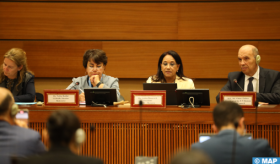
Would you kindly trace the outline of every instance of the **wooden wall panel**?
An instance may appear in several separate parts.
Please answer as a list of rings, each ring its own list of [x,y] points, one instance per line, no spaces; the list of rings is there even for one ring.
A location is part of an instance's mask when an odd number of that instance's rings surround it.
[[[177,17],[178,13],[177,9],[178,4],[174,3],[141,3],[137,4],[133,3],[6,3],[2,2],[0,5],[0,39],[60,39],[83,40],[102,40],[106,39],[113,40],[148,39],[172,39],[177,38]]]
[[[82,65],[82,56],[87,49],[95,48],[102,49],[107,53],[108,59],[108,64],[106,68],[106,74],[120,78],[147,78],[157,72],[157,64],[159,56],[164,52],[170,50],[176,50],[182,58],[185,76],[196,79],[207,78],[215,79],[222,78],[227,78],[227,73],[234,71],[240,71],[237,56],[238,49],[245,44],[252,44],[259,48],[262,59],[260,66],[280,71],[279,63],[280,59],[277,49],[280,45],[280,41],[252,41],[248,42],[244,41],[184,41],[152,41],[92,41],[0,41],[0,54],[3,54],[11,48],[16,47],[23,48],[27,53],[29,69],[35,72],[36,77],[76,77],[85,75],[85,70]]]
[[[31,3],[9,2],[0,2],[0,39],[58,39],[63,40],[67,39],[72,40],[228,40],[271,39],[280,39],[279,29],[280,25],[280,2],[223,2],[215,3],[211,2],[189,3],[61,3],[49,3],[43,2]]]
[[[231,3],[192,3],[191,5],[187,3],[180,3],[179,8],[178,36],[178,39],[188,39],[199,40],[203,39],[207,40],[240,39],[279,39],[280,35],[279,30],[280,24],[279,19],[280,21],[280,2],[248,2],[244,3],[240,2],[233,2]]]

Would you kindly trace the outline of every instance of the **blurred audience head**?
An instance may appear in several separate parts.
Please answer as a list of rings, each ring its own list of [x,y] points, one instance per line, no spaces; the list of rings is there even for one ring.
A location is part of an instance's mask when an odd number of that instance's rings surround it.
[[[199,150],[191,150],[189,151],[184,151],[177,154],[172,158],[170,164],[214,164],[211,159],[211,158],[206,155],[206,154]]]
[[[216,131],[219,131],[227,128],[228,129],[233,129],[237,127],[237,130],[241,132],[241,131],[243,132],[245,127],[244,126],[244,114],[242,108],[237,103],[229,101],[224,101],[218,104],[217,104],[213,111],[213,116],[215,127],[217,128]]]
[[[76,132],[80,127],[80,122],[77,116],[72,112],[68,110],[60,110],[53,112],[49,117],[47,121],[47,129],[49,137],[49,139],[51,143],[51,145],[64,145],[69,146],[69,144],[74,143],[76,139]]]
[[[6,119],[10,118],[11,114],[11,110],[13,103],[14,105],[14,100],[12,95],[10,91],[8,89],[1,87],[0,88],[0,115],[2,119]]]

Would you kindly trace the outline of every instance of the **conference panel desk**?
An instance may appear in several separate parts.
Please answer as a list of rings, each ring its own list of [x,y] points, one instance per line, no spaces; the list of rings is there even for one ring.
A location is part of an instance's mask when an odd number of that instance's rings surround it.
[[[80,118],[82,127],[85,131],[87,136],[86,142],[82,146],[80,153],[84,155],[95,156],[103,159],[106,164],[134,164],[134,156],[139,156],[141,152],[141,144],[143,147],[143,156],[157,156],[160,164],[166,164],[170,159],[174,153],[183,149],[189,149],[191,144],[198,141],[199,133],[214,133],[210,126],[213,124],[212,111],[216,104],[211,104],[211,107],[204,107],[193,109],[183,109],[176,106],[169,106],[166,108],[142,108],[141,113],[139,108],[97,107],[84,106],[68,108],[62,107],[47,107],[34,105],[20,108],[28,108],[30,111],[30,118],[29,122],[30,128],[34,129],[42,134],[42,130],[46,128],[46,121],[51,112],[61,109],[67,109],[71,110]],[[252,133],[254,138],[264,138],[268,140],[272,148],[280,155],[280,105],[266,105],[258,108],[257,115],[257,126],[255,126],[256,117],[254,109],[244,109],[247,133]],[[42,141],[47,145],[49,144],[43,136]],[[91,130],[94,125],[95,130]]]

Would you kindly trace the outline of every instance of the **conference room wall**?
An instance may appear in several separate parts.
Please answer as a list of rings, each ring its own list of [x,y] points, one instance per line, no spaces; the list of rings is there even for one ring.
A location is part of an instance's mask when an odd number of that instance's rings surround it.
[[[71,78],[36,78],[35,81],[35,86],[36,92],[44,93],[43,92],[44,89],[65,89],[71,82]],[[210,103],[216,103],[216,99],[215,98],[218,93],[222,87],[226,84],[227,80],[223,79],[196,79],[195,81],[194,79],[195,87],[198,88],[208,88],[210,91]],[[124,98],[130,102],[131,98],[130,91],[133,90],[143,90],[143,83],[148,79],[127,79],[121,78],[123,79],[119,79],[120,91]]]

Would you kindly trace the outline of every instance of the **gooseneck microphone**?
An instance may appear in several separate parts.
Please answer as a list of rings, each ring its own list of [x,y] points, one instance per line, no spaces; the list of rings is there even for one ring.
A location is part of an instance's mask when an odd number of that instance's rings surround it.
[[[259,102],[257,101],[255,101],[255,105],[254,103],[256,109],[255,112],[255,138],[259,137],[258,136],[257,130],[258,132],[257,124],[258,126],[257,121],[257,113]]]
[[[234,164],[235,164],[235,155],[236,149],[235,151],[236,145],[236,139],[238,124],[237,120],[235,123],[234,121],[234,126],[235,130],[234,128],[233,138],[232,153],[232,158],[231,163]]]
[[[77,82],[68,90],[70,90],[79,85],[79,82]]]
[[[135,159],[135,164],[144,164],[142,163],[147,164],[145,163],[153,164],[157,164],[158,158],[156,157],[152,157],[142,156],[144,155],[143,150],[144,145],[143,144],[143,126],[145,125],[142,125],[142,111],[143,101],[141,100],[139,101],[140,117],[140,134],[139,138],[140,150],[140,156],[136,156]]]
[[[241,90],[244,91],[244,89],[242,89],[242,88],[238,83],[236,79],[232,80],[235,82],[233,83],[236,83]]]
[[[143,156],[143,140],[142,125],[142,109],[143,101],[141,100],[139,101],[140,113],[140,156]]]

